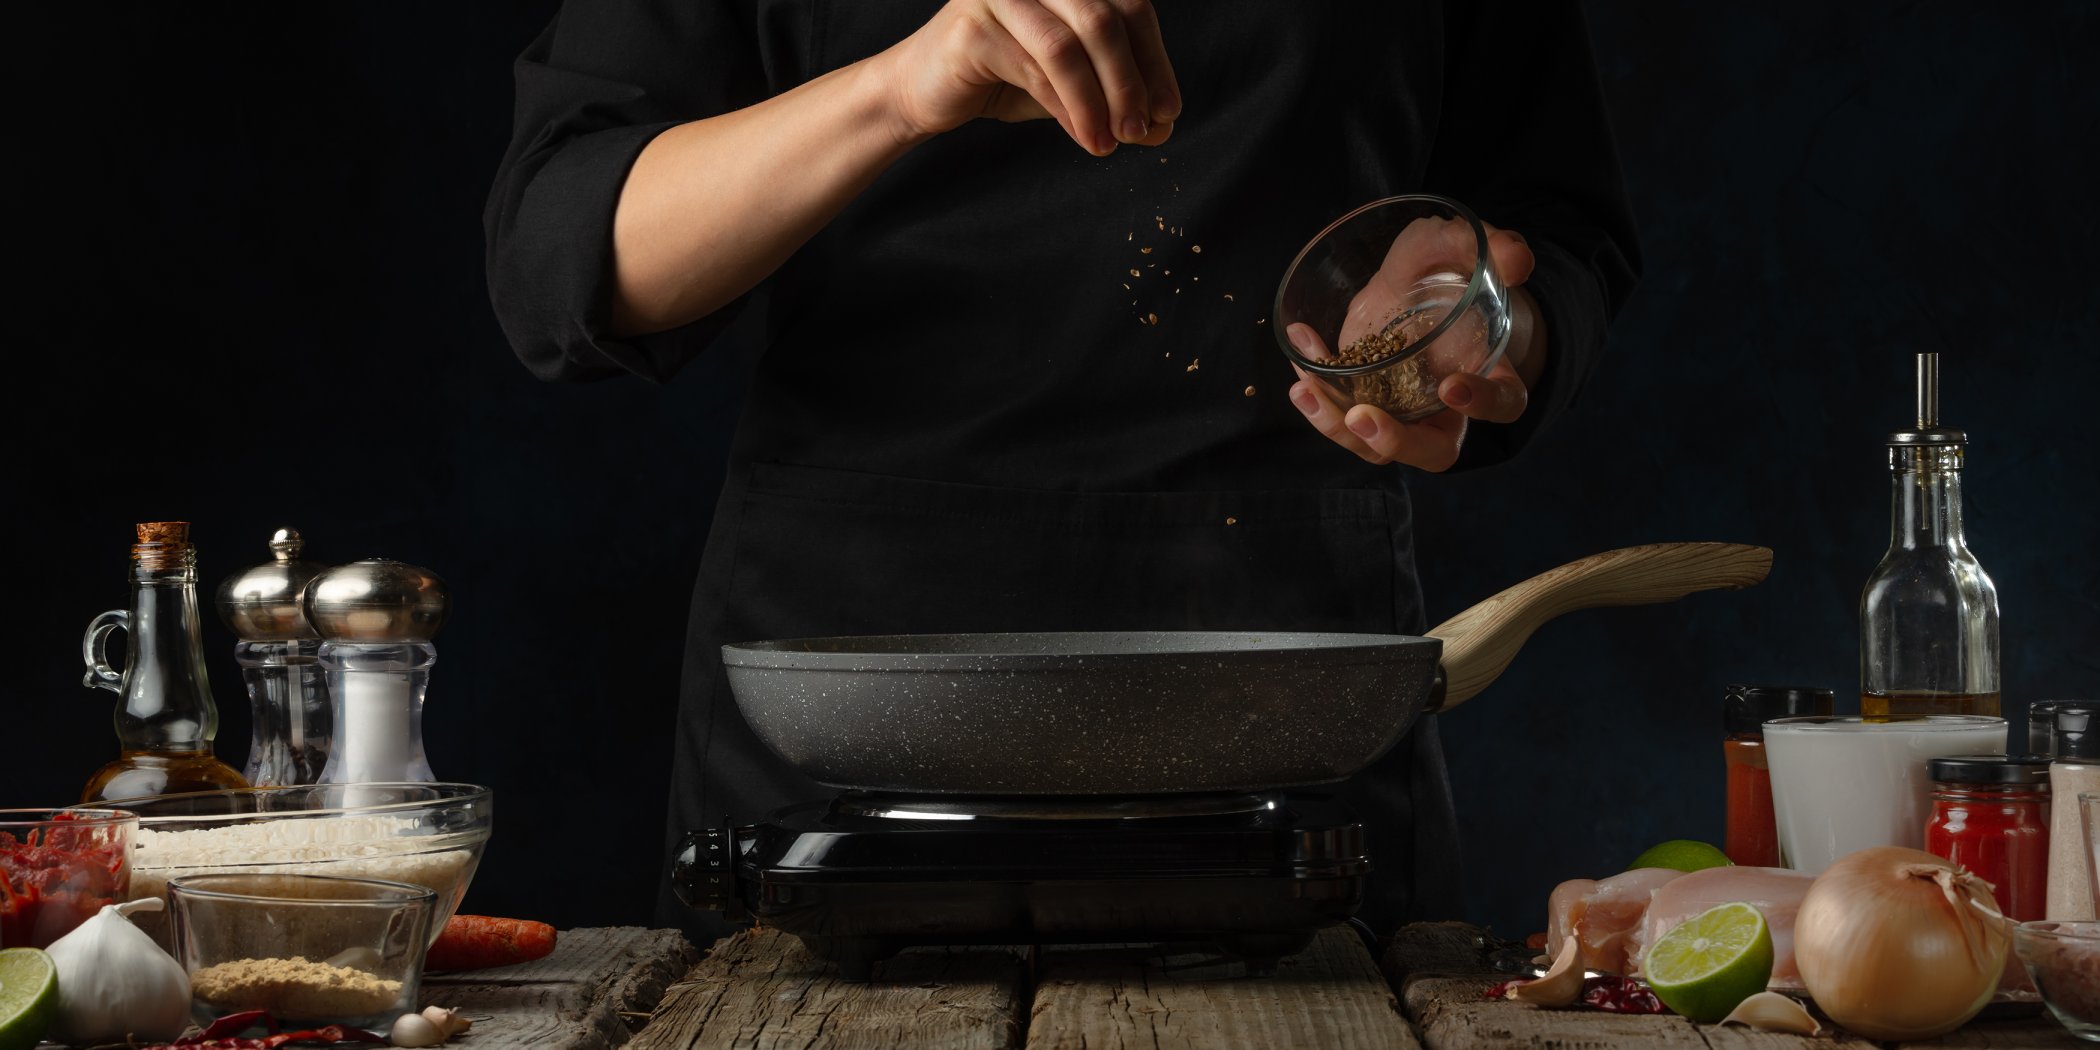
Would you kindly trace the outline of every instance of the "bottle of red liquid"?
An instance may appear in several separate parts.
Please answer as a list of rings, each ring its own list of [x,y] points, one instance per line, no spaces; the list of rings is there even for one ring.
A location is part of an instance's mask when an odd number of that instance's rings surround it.
[[[1926,851],[1960,865],[1994,886],[1994,896],[2001,911],[2016,922],[2045,918],[2049,864],[2050,758],[2030,755],[1985,755],[1928,759],[1927,768],[1933,787],[1933,808],[1924,833]]]
[[[1807,687],[1734,685],[1727,688],[1723,706],[1725,736],[1723,746],[1727,769],[1727,822],[1723,850],[1736,865],[1768,867],[1781,866],[1770,781],[1762,730],[1763,723],[1774,718],[1832,714],[1834,699],[1833,690]]]

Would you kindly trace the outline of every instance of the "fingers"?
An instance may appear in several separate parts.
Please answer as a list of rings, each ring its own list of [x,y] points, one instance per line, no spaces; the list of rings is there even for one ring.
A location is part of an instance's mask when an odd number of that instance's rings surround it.
[[[1484,376],[1462,371],[1446,376],[1438,386],[1438,395],[1448,407],[1467,417],[1493,423],[1510,423],[1521,417],[1528,405],[1528,389],[1505,358]]]
[[[1506,286],[1519,286],[1527,280],[1535,267],[1536,259],[1526,239],[1516,232],[1497,228],[1490,224],[1482,223],[1488,232],[1488,249],[1496,271]]]
[[[988,7],[1000,26],[1024,54],[1047,90],[1037,90],[1028,69],[1015,70],[1023,79],[1008,81],[1024,89],[1084,148],[1096,155],[1107,155],[1121,142],[1157,144],[1165,141],[1180,110],[1180,97],[1149,0],[989,0]],[[999,65],[1021,65],[1010,59]],[[994,66],[1003,78],[1008,70]]]
[[[1322,435],[1374,465],[1398,462],[1437,473],[1448,469],[1456,462],[1465,432],[1466,418],[1453,412],[1439,413],[1419,422],[1402,424],[1377,407],[1366,405],[1342,406],[1323,385],[1298,370],[1299,380],[1288,392],[1293,404]]]

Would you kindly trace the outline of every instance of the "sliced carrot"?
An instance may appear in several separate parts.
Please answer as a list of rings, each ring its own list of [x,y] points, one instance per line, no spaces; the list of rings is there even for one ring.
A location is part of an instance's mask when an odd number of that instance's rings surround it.
[[[553,926],[535,921],[462,914],[452,916],[426,956],[425,965],[428,970],[473,970],[532,961],[546,956],[554,950],[557,935]]]

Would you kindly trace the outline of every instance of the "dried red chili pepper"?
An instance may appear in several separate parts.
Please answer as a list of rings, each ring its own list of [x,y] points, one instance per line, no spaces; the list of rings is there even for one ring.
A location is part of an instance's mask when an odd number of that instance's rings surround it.
[[[1632,1014],[1658,1014],[1668,1012],[1666,1008],[1642,980],[1617,976],[1599,976],[1586,979],[1580,1001],[1584,1004],[1605,1012]]]
[[[186,1035],[173,1042],[143,1048],[143,1050],[270,1050],[296,1043],[364,1043],[387,1044],[385,1037],[359,1029],[338,1025],[288,1032],[279,1032],[279,1022],[266,1011],[252,1010],[225,1015],[200,1031]],[[239,1037],[238,1034],[260,1024],[271,1034],[263,1037]]]

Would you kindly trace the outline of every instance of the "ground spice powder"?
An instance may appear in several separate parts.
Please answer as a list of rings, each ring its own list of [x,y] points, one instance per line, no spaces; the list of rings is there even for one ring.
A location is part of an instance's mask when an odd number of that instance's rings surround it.
[[[395,1010],[402,993],[402,983],[356,969],[294,957],[237,960],[199,969],[190,975],[194,995],[224,1011],[263,1009],[280,1018],[319,1019],[372,1015]]]

